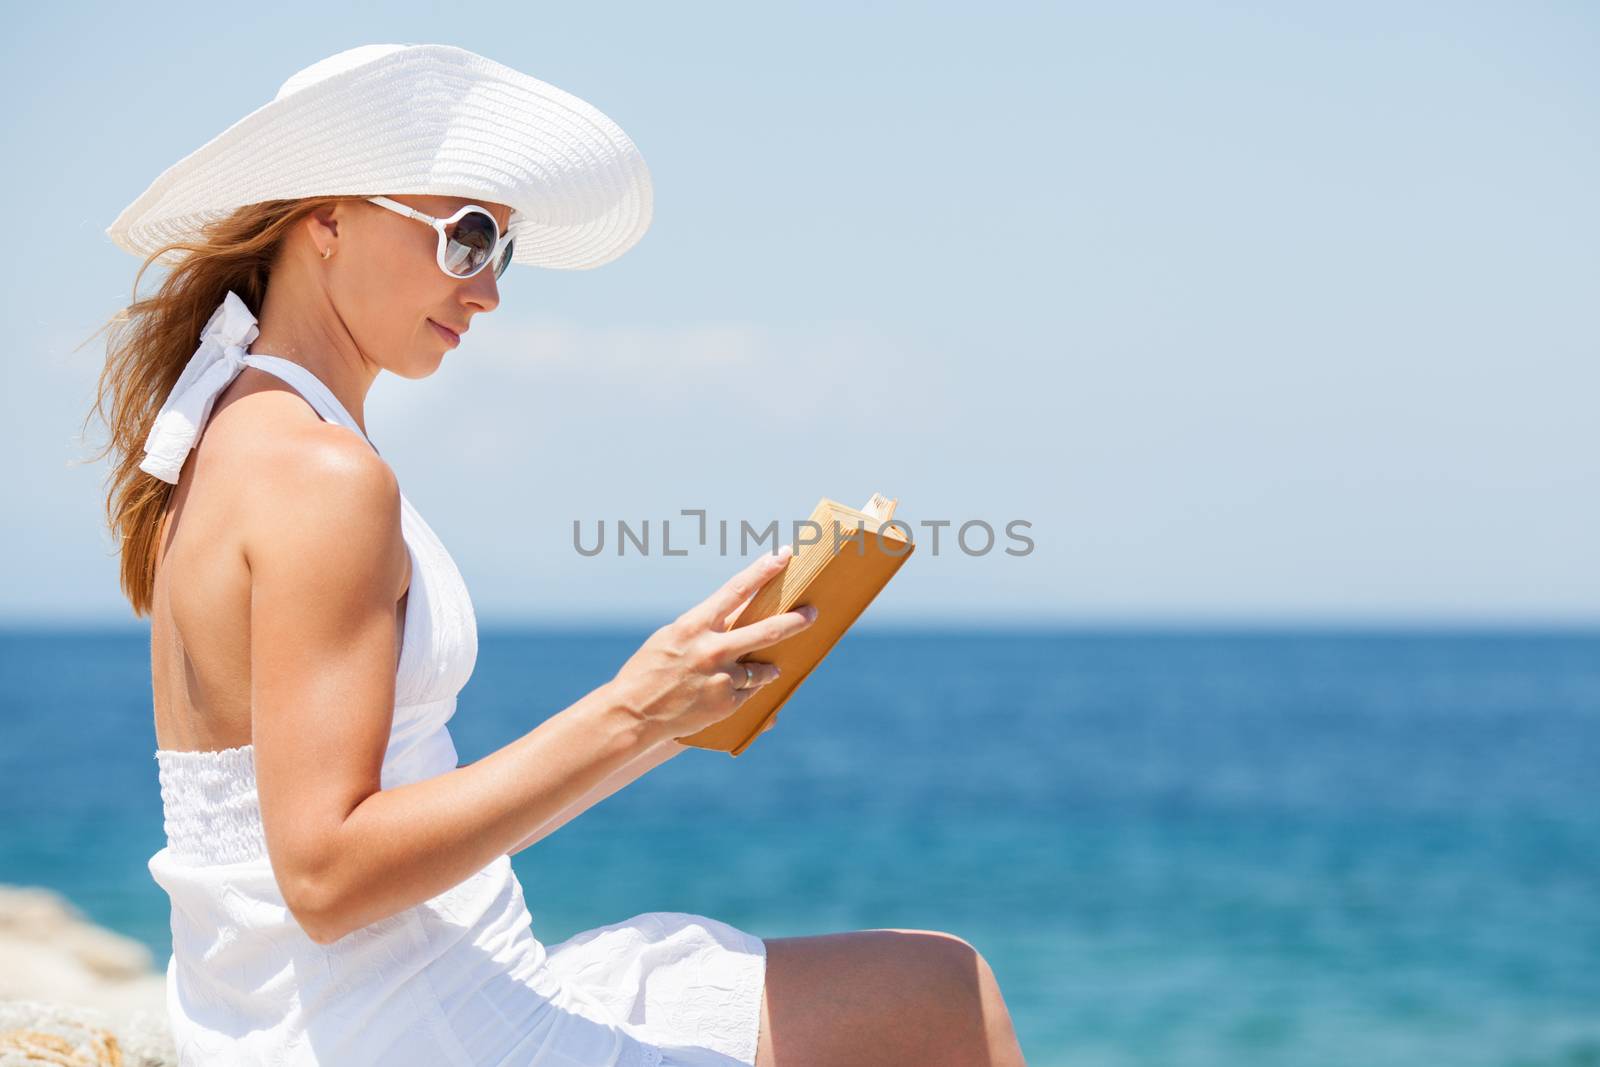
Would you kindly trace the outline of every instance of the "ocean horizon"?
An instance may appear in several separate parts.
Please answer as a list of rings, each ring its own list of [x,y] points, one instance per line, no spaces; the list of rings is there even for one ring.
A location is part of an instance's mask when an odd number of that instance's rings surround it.
[[[547,944],[648,910],[704,913],[766,938],[883,927],[943,929],[967,938],[992,962],[1031,1066],[1412,1065],[1475,1067],[1600,1064],[1600,629],[1579,627],[874,627],[850,631],[783,708],[777,725],[740,757],[693,749],[513,858],[538,937]],[[166,898],[144,864],[165,843],[155,762],[147,628],[10,626],[0,630],[0,691],[8,737],[0,755],[0,882],[56,888],[94,921],[144,942],[163,966],[171,949]],[[477,666],[450,724],[463,765],[508,743],[611,677],[651,625],[517,626],[483,622]]]

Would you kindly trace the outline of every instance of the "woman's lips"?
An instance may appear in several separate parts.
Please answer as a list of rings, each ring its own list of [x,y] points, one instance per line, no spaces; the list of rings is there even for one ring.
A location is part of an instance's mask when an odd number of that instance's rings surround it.
[[[457,334],[447,328],[442,326],[430,318],[428,321],[443,338],[453,347],[459,344],[461,338]]]

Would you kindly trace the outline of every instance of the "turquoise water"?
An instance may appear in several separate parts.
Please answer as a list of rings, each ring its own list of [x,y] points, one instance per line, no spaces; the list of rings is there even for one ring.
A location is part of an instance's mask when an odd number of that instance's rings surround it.
[[[885,926],[952,930],[977,945],[994,965],[1031,1065],[1600,1065],[1600,633],[859,632],[848,634],[745,756],[690,751],[513,859],[544,942],[651,909],[708,913],[766,938]],[[96,919],[146,941],[163,964],[170,949],[164,896],[143,865],[163,841],[150,711],[147,634],[11,632],[0,636],[0,701],[7,737],[0,754],[0,880],[55,886]],[[576,634],[484,631],[478,667],[451,725],[465,763],[509,741],[610,676],[649,631]]]

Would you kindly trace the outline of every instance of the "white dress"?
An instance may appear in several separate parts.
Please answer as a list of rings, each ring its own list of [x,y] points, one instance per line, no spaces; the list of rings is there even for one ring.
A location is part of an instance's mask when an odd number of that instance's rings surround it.
[[[652,911],[578,934],[547,949],[537,938],[509,857],[502,855],[455,887],[324,946],[309,939],[284,903],[267,853],[255,786],[252,745],[215,752],[156,750],[167,843],[147,862],[152,875],[170,896],[173,951],[166,968],[168,1009],[181,1064],[475,1067],[726,1067],[754,1064],[766,955],[762,939],[704,915]],[[402,497],[402,527],[412,564],[391,734],[381,770],[384,789],[455,769],[459,760],[447,725],[477,658],[476,620],[467,589],[450,555],[413,506]],[[255,320],[232,292],[206,329],[194,373],[176,384],[189,414],[181,438],[193,443],[217,394],[246,364],[269,371],[292,385],[325,418],[362,433],[328,388],[305,368],[279,357],[246,352]],[[166,450],[179,464],[188,445],[169,439]]]

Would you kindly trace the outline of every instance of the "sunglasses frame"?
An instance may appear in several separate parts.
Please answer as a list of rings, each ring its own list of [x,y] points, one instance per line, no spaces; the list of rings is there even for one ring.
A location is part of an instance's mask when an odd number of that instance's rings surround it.
[[[381,195],[367,197],[368,201],[426,224],[438,232],[436,263],[441,271],[454,280],[464,280],[474,277],[486,267],[499,262],[500,257],[514,240],[509,230],[502,232],[495,218],[487,209],[475,204],[464,205],[447,218],[435,217]],[[469,274],[457,274],[448,269],[445,259],[448,237],[446,228],[474,210],[488,217],[495,234],[495,241],[490,253],[478,267]],[[495,275],[497,280],[505,273],[502,268]],[[511,261],[508,255],[504,266],[508,269]]]

